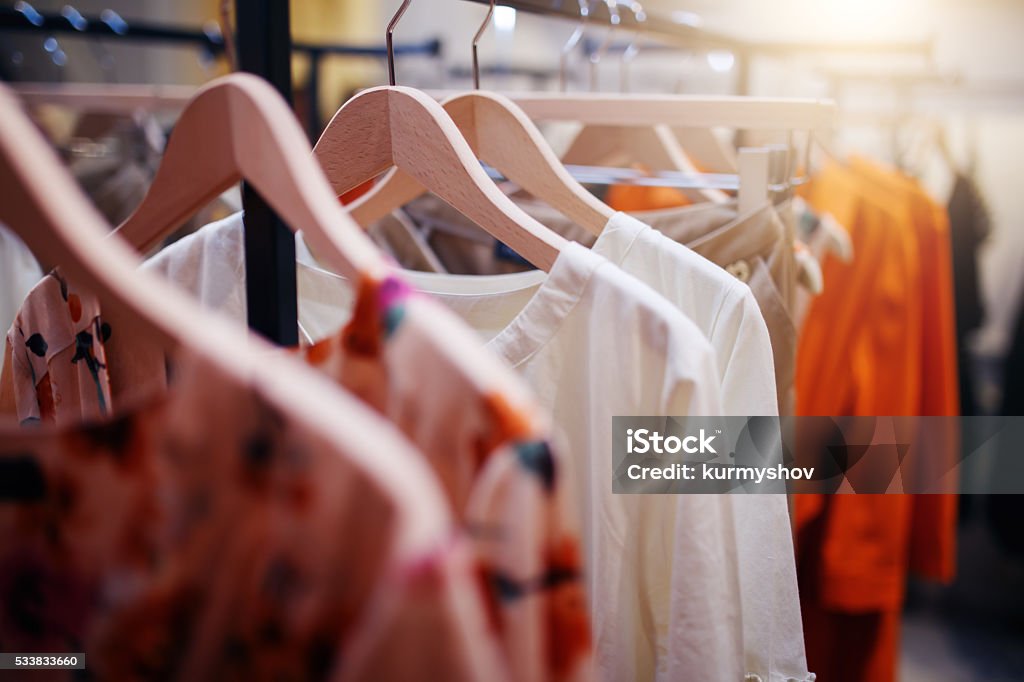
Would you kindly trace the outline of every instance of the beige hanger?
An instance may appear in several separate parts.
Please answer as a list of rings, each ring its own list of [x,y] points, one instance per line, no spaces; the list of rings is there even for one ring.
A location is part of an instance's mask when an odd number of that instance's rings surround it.
[[[339,205],[318,165],[310,158],[308,140],[284,100],[269,83],[253,75],[238,73],[218,78],[199,90],[178,119],[151,187],[133,214],[114,232],[145,253],[188,218],[234,184],[245,178],[294,231],[301,229],[310,244],[332,269],[352,279],[383,275],[388,266],[379,251]]]
[[[60,266],[63,273],[73,281],[81,283],[100,298],[105,310],[124,312],[153,334],[153,340],[168,350],[184,346],[201,355],[231,362],[240,361],[246,346],[246,336],[232,332],[230,324],[202,319],[205,314],[160,278],[138,270],[139,258],[121,239],[104,239],[109,233],[105,222],[74,182],[36,128],[23,113],[18,103],[7,88],[0,86],[0,183],[8,199],[0,203],[0,220],[18,234],[40,260]],[[260,345],[258,340],[250,338],[249,343]]]
[[[746,130],[784,131],[795,130],[826,132],[833,128],[837,111],[835,103],[830,100],[730,96],[581,93],[520,92],[505,94],[533,120],[574,121],[589,125],[650,126],[662,124],[680,127],[701,128],[725,127]]]
[[[634,127],[585,125],[570,144],[562,158],[563,163],[572,165],[628,167],[638,165],[649,171],[674,171],[697,174],[701,172],[687,156],[669,127],[665,125]],[[680,188],[680,192],[692,201],[722,203],[729,200],[728,195],[718,189]]]
[[[229,381],[258,390],[263,398],[325,442],[345,443],[355,426],[338,419],[350,409],[366,410],[315,371],[288,353],[275,353],[269,344],[240,326],[202,309],[160,276],[139,269],[139,257],[122,239],[108,238],[109,228],[7,89],[0,84],[0,186],[4,195],[0,205],[0,221],[10,227],[41,260],[59,265],[70,281],[87,287],[99,300],[105,313],[121,314],[137,322],[147,341],[161,345],[163,350],[187,349],[189,356],[202,359],[222,372]],[[381,478],[405,471],[405,461],[389,462],[383,469],[377,466],[394,454],[384,450],[376,460],[361,460],[357,463]]]
[[[761,207],[769,200],[770,194],[771,151],[766,148],[740,148],[738,156],[738,171],[740,179],[740,184],[738,194],[738,209],[740,215],[746,215]]]
[[[585,123],[562,156],[562,161],[567,164],[590,166],[619,166],[628,167],[638,165],[649,171],[677,171],[696,174],[698,170],[691,162],[668,126],[658,124],[649,126],[594,125]],[[605,0],[612,20],[612,24],[600,46],[590,58],[591,80],[591,89],[596,91],[598,83],[597,72],[598,66],[609,46],[618,20],[618,6],[613,0]],[[699,202],[708,201],[724,203],[729,196],[719,190],[685,188],[680,190],[690,200]],[[627,5],[639,22],[645,15],[638,3]],[[636,56],[636,40],[631,43],[632,52],[630,59]]]
[[[391,49],[392,31],[412,0],[405,0],[388,26],[390,87],[381,87],[363,91],[344,104],[327,126],[313,149],[338,196],[393,167],[398,168],[539,268],[548,272],[566,243],[565,239],[529,216],[504,195],[484,171],[468,143],[442,106],[420,91],[395,85],[393,59]]]
[[[726,144],[709,128],[686,128],[675,126],[671,128],[673,134],[690,159],[697,163],[705,173],[737,173],[737,154],[734,147]]]
[[[153,112],[160,111],[180,111],[197,92],[193,86],[102,83],[60,83],[24,82],[9,85],[22,101],[30,105],[48,104],[68,107],[76,110],[100,113],[133,113],[140,110]]]
[[[534,196],[544,201],[593,234],[600,234],[615,212],[589,192],[572,177],[530,119],[509,100],[499,94],[479,91],[479,65],[477,57],[477,45],[490,20],[495,4],[492,0],[487,17],[473,40],[473,71],[475,91],[449,97],[441,104],[467,141],[476,157],[500,171],[504,176]],[[396,169],[390,173],[370,191],[348,206],[351,214],[362,226],[369,226],[394,210],[423,194],[426,189],[407,174]]]

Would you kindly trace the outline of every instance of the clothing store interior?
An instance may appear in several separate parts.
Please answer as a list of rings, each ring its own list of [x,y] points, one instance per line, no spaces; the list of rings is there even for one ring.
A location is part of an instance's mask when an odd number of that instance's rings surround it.
[[[37,0],[0,3],[0,323],[6,336],[0,378],[0,678],[108,680],[409,680],[798,682],[1008,682],[1024,676],[1024,428],[1024,247],[1024,41],[1024,3],[1007,0],[308,0]],[[696,491],[662,479],[656,454],[635,465],[633,418],[677,428],[689,419],[739,418],[745,433],[768,433],[778,457],[818,457],[821,480]],[[899,460],[874,488],[856,468],[877,455]],[[741,470],[737,444],[717,470]],[[700,455],[719,446],[700,428]]]

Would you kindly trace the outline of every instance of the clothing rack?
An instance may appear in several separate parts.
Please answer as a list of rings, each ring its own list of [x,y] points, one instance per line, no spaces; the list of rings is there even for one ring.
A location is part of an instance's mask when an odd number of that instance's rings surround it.
[[[692,50],[728,50],[734,54],[738,73],[736,95],[749,95],[750,64],[754,56],[770,56],[781,57],[801,54],[916,55],[930,61],[933,54],[933,40],[898,42],[812,42],[750,41],[705,29],[700,15],[689,12],[674,12],[668,16],[654,12],[645,11],[640,19],[622,3],[614,21],[607,2],[590,0],[587,25],[614,26],[623,33],[641,32],[664,43]],[[581,22],[579,0],[501,0],[500,4],[527,13],[561,18]],[[582,41],[587,53],[595,49],[592,43]],[[490,5],[490,0],[466,0],[480,4]]]
[[[296,345],[298,340],[295,245],[294,236],[253,189],[243,183],[243,205],[245,212],[245,245],[248,318],[250,328],[277,344]],[[320,64],[325,57],[336,55],[384,58],[388,55],[384,47],[372,47],[291,42],[288,0],[235,0],[238,68],[265,78],[291,103],[291,56],[293,52],[305,53],[311,61],[309,130],[312,137],[320,133],[317,96]],[[149,22],[127,21],[109,9],[95,17],[84,16],[69,5],[59,13],[41,13],[24,1],[11,7],[0,7],[0,31],[66,34],[104,39],[128,40],[200,48],[214,56],[224,54],[225,42],[219,25],[211,24],[202,29],[174,27]],[[441,50],[440,41],[432,41],[395,47],[395,54],[437,56]]]
[[[248,183],[243,183],[242,193],[245,216],[244,243],[246,270],[247,317],[250,328],[280,345],[293,346],[298,344],[298,322],[295,236]],[[235,0],[237,60],[238,69],[262,77],[272,84],[289,103],[292,99],[290,14],[288,0]]]
[[[213,57],[222,56],[226,48],[224,37],[218,24],[210,23],[201,28],[176,27],[152,22],[126,20],[111,10],[105,10],[98,16],[83,15],[68,5],[60,12],[38,12],[29,3],[21,2],[12,7],[0,6],[0,31],[59,34],[108,40],[136,41],[142,43],[156,43],[196,48]],[[300,42],[291,44],[291,52],[306,56],[310,62],[308,118],[305,125],[312,140],[321,133],[322,125],[319,116],[319,87],[322,62],[326,58],[340,56],[384,60],[388,54],[384,45],[369,46],[325,43]],[[420,42],[394,46],[396,56],[414,56],[437,57],[442,53],[442,43],[437,38]]]
[[[689,48],[728,49],[747,53],[770,54],[819,53],[903,53],[930,56],[932,52],[932,40],[882,43],[800,42],[748,41],[706,29],[699,15],[689,12],[674,12],[669,16],[645,10],[643,20],[638,20],[625,4],[620,2],[616,28],[626,33],[638,31],[658,36],[662,41]],[[580,21],[580,8],[577,0],[500,0],[500,5],[529,13],[557,17]],[[588,23],[608,26],[613,23],[607,2],[590,1]],[[466,0],[480,4],[490,5],[490,0]]]
[[[283,345],[296,345],[298,341],[295,248],[294,236],[252,188],[243,182],[243,205],[245,212],[245,245],[248,318],[250,328],[276,343]],[[219,30],[194,31],[136,22],[130,24],[111,11],[104,12],[99,18],[89,19],[68,6],[58,15],[40,13],[22,1],[13,8],[0,8],[0,29],[53,33],[58,32],[198,46],[216,53],[224,51],[224,42]],[[266,78],[290,103],[291,99],[291,44],[288,0],[236,0],[238,69]]]

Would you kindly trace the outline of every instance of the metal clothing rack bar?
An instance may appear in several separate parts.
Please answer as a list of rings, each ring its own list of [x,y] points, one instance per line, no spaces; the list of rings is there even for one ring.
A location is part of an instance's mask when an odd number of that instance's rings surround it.
[[[105,39],[114,39],[165,44],[201,49],[212,56],[221,56],[226,48],[219,24],[210,23],[202,28],[176,27],[134,20],[128,21],[108,9],[97,16],[85,16],[68,6],[61,13],[39,12],[26,2],[19,2],[13,7],[0,7],[0,31],[19,32],[33,32]],[[321,131],[322,123],[319,117],[319,88],[321,63],[327,57],[343,57],[385,59],[387,55],[386,46],[371,46],[301,42],[291,44],[291,52],[306,55],[310,61],[309,113],[306,125],[310,138],[315,139]],[[441,55],[442,45],[438,38],[395,46],[395,56],[420,56],[435,57]]]
[[[334,56],[359,57],[382,59],[387,58],[387,50],[385,46],[360,46],[304,43],[293,44],[293,51],[307,55],[310,61],[309,81],[307,87],[309,97],[306,127],[310,139],[316,139],[322,131],[323,123],[320,118],[320,101],[319,90],[321,65],[324,58]],[[436,57],[441,54],[441,41],[436,38],[422,42],[395,46],[394,51],[395,56],[417,56]]]
[[[13,7],[0,7],[0,29],[10,31],[27,31],[53,33],[65,33],[78,35],[185,45],[203,48],[215,54],[222,52],[224,48],[223,38],[218,27],[214,25],[205,30],[176,27],[141,21],[126,21],[113,11],[106,10],[98,17],[87,17],[67,7],[63,13],[40,13],[26,3],[18,3]]]
[[[295,345],[298,341],[296,275],[294,236],[253,189],[243,183],[243,202],[246,226],[245,231],[246,281],[249,326],[273,342],[283,345]],[[316,99],[320,61],[327,56],[346,56],[384,58],[387,54],[385,47],[303,43],[294,46],[291,41],[288,0],[236,0],[236,19],[238,68],[265,78],[290,102],[292,98],[291,59],[292,52],[307,53],[312,63],[311,112],[318,111]],[[93,38],[127,40],[200,48],[215,56],[225,52],[225,42],[219,25],[213,24],[198,30],[124,19],[108,9],[96,17],[86,17],[69,5],[59,13],[41,13],[26,2],[18,2],[12,7],[0,7],[0,31],[63,34]],[[422,43],[398,46],[394,52],[399,55],[439,55],[441,50],[440,40],[430,40]],[[319,121],[313,112],[309,123],[311,136],[319,134]],[[155,95],[140,90],[133,95],[135,101],[151,101]],[[176,100],[181,90],[175,90],[169,101]],[[37,89],[37,94],[43,97],[54,95]]]
[[[646,11],[642,21],[638,21],[633,12],[619,12],[618,28],[624,32],[638,31],[657,37],[663,42],[676,44],[690,49],[728,49],[743,55],[786,55],[798,53],[878,53],[885,54],[904,53],[931,56],[933,44],[931,40],[886,43],[796,42],[748,41],[707,29],[698,15],[688,12],[673,12],[669,15]],[[529,13],[550,16],[579,21],[579,4],[577,0],[500,0],[498,4]],[[591,2],[589,10],[588,24],[610,25],[613,19],[605,2]],[[466,0],[480,4],[489,4],[490,0]]]
[[[245,213],[244,245],[245,249],[247,308],[249,327],[277,344],[291,346],[298,344],[298,327],[295,236],[250,185],[243,183],[243,206]],[[237,61],[239,69],[262,77],[271,83],[287,101],[291,102],[291,44],[288,0],[236,0],[236,21]]]
[[[128,22],[108,9],[99,16],[38,12],[20,2],[21,8],[0,6],[0,30],[16,32],[39,32],[174,44],[203,48],[214,54],[220,54],[226,48],[219,25],[211,24],[201,29],[169,26],[163,24],[132,20]],[[298,42],[291,45],[292,52],[319,56],[345,56],[375,58],[386,58],[386,47],[323,43]],[[395,53],[399,56],[438,56],[441,52],[441,40],[431,39],[423,42],[395,45]]]

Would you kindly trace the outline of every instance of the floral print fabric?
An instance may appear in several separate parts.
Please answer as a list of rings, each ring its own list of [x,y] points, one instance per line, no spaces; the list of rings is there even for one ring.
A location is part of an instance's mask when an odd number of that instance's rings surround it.
[[[568,485],[556,454],[545,439],[546,427],[521,381],[487,355],[476,339],[447,309],[415,293],[402,280],[390,278],[364,281],[356,296],[352,317],[341,333],[300,351],[307,361],[389,418],[417,445],[439,478],[456,514],[463,519],[476,547],[481,574],[491,594],[494,627],[503,646],[514,680],[559,680],[588,678],[591,672],[589,615],[584,591],[578,529],[570,523],[572,504],[566,497]]]
[[[30,298],[45,304],[23,306],[7,334],[5,356],[11,367],[1,402],[10,403],[4,411],[14,411],[23,424],[38,422],[69,424],[108,415],[111,403],[104,344],[110,338],[111,328],[100,317],[99,306],[93,297],[80,295],[72,290],[59,271],[55,270],[40,281],[29,294]]]
[[[66,429],[0,430],[0,651],[84,652],[91,679],[273,680],[367,679],[504,679],[489,637],[482,597],[472,578],[473,565],[464,545],[456,540],[443,500],[419,456],[388,425],[360,405],[331,390],[323,398],[339,418],[360,424],[368,433],[343,439],[296,414],[298,408],[227,379],[207,362],[192,360],[178,366],[175,389],[160,400],[104,424]]]
[[[399,428],[430,464],[473,552],[475,584],[485,589],[490,626],[478,645],[484,651],[496,640],[512,680],[581,680],[591,677],[591,635],[574,503],[566,497],[569,486],[556,453],[546,440],[547,429],[522,381],[482,349],[477,338],[446,309],[412,293],[398,278],[364,282],[358,292],[352,318],[342,332],[300,351],[306,361],[369,405]],[[36,329],[98,329],[90,347],[99,383],[90,385],[87,365],[69,362],[76,352],[44,354],[46,362],[7,362],[0,383],[0,410],[16,413],[23,422],[37,418],[65,425],[110,412],[111,394],[118,413],[122,396],[165,390],[164,358],[144,347],[130,321],[116,319],[113,332],[101,321],[98,304],[88,296],[71,293],[55,273],[31,293],[8,337],[9,353],[24,359],[33,355],[27,340]],[[45,368],[51,376],[67,376],[69,366],[76,371],[74,384],[62,379],[54,385],[35,380]],[[76,321],[69,300],[73,295],[85,312]],[[51,395],[58,395],[51,409],[31,410]],[[12,384],[20,387],[17,401],[4,399]],[[57,390],[70,385],[104,390]],[[344,422],[362,430],[360,422]]]

